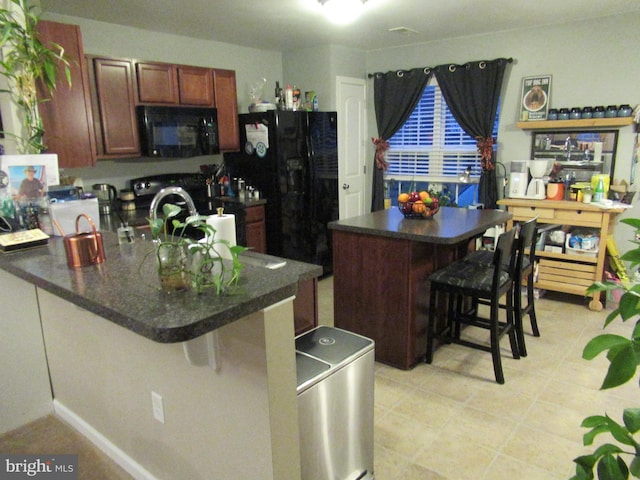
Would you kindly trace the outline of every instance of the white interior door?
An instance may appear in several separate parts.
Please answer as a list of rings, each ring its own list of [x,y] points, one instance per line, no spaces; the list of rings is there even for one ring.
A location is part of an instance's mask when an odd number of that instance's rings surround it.
[[[366,84],[364,79],[344,77],[337,77],[338,148],[338,159],[339,213],[340,219],[358,216],[365,213],[365,143],[366,121]]]

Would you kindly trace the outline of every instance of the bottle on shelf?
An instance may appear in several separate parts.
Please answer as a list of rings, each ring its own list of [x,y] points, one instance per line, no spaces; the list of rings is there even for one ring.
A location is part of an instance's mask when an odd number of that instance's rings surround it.
[[[293,90],[290,84],[289,83],[285,89],[285,104],[286,110],[293,110]]]
[[[593,202],[599,202],[604,200],[604,182],[601,176],[598,180],[593,196]]]

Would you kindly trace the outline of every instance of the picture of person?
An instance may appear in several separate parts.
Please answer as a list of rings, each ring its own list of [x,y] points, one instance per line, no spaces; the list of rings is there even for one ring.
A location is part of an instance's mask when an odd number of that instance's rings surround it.
[[[20,167],[16,166],[14,167],[9,167],[13,193],[15,199],[20,200],[43,197],[46,193],[46,188],[44,183],[45,173],[45,166],[34,166]]]

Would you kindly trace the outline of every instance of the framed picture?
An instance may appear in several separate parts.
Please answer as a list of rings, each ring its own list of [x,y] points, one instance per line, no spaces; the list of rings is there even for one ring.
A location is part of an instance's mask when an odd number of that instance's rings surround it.
[[[551,80],[551,75],[539,75],[541,76],[524,77],[522,83],[522,87],[520,107],[520,121],[533,121],[546,120],[550,102]]]
[[[24,180],[32,177],[40,183],[42,187],[37,189],[42,191],[40,196],[46,194],[49,186],[58,185],[59,181],[58,162],[56,154],[38,154],[36,155],[4,155],[0,156],[0,169],[7,177],[10,194],[13,198],[17,198],[20,194],[20,186]],[[36,192],[35,187],[32,186],[31,193]]]

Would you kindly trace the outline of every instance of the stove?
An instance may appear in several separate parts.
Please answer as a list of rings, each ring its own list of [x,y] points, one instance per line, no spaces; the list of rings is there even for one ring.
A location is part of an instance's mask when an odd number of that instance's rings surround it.
[[[135,201],[136,209],[149,209],[151,203],[155,195],[163,188],[173,186],[182,187],[192,198],[198,212],[204,214],[213,210],[213,206],[210,201],[207,191],[205,176],[200,173],[177,173],[173,174],[163,174],[155,175],[133,179],[129,181],[130,187],[133,192]],[[170,195],[165,199],[164,203],[172,203],[180,205],[184,205],[183,199],[177,196]]]
[[[205,175],[201,173],[175,173],[173,174],[162,174],[136,178],[129,181],[130,188],[134,195],[136,210],[145,210],[145,217],[148,212],[151,203],[156,194],[163,188],[173,186],[182,187],[192,198],[198,214],[203,215],[211,215],[216,213],[216,208],[224,205],[225,213],[234,214],[236,223],[236,240],[239,245],[246,245],[246,228],[245,209],[243,203],[233,202],[224,202],[220,199],[210,196],[210,190],[207,185]],[[183,220],[188,214],[184,199],[176,195],[167,195],[158,206],[158,211],[161,215],[162,204],[169,203],[181,206],[184,211],[178,218]]]

